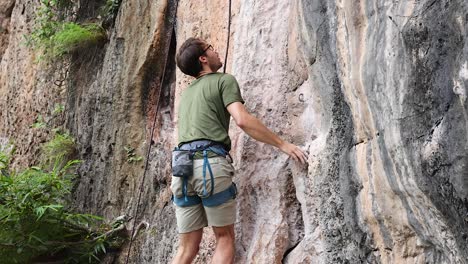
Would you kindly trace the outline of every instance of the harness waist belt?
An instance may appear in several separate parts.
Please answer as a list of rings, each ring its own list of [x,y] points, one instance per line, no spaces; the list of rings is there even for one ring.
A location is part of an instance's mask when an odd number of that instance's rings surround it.
[[[180,151],[181,150],[187,150],[195,153],[196,152],[198,151],[209,150],[215,153],[220,156],[227,157],[225,156],[229,153],[228,152],[226,148],[223,144],[213,141],[209,140],[196,140],[191,142],[185,143],[179,146]]]

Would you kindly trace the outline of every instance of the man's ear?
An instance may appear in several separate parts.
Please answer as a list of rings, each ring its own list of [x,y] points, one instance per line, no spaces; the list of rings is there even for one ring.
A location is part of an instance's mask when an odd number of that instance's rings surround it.
[[[207,63],[207,57],[202,55],[203,56],[199,56],[199,60],[201,64],[206,63]]]

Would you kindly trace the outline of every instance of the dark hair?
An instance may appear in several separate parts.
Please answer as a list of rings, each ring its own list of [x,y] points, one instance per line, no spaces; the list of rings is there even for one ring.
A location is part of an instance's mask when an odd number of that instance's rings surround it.
[[[200,72],[203,69],[199,60],[199,56],[203,55],[204,50],[204,46],[207,45],[205,41],[199,38],[189,38],[180,47],[176,57],[176,63],[180,70],[184,73],[193,77],[197,77]]]

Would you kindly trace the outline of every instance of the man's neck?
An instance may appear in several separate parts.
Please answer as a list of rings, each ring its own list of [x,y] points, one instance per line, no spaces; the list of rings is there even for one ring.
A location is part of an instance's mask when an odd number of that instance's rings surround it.
[[[196,78],[198,79],[199,78],[203,76],[208,74],[215,73],[220,69],[218,68],[212,68],[207,64],[202,64],[202,69]]]
[[[210,70],[202,70],[196,78],[198,79],[199,78],[205,75],[212,73],[214,73],[214,71]]]

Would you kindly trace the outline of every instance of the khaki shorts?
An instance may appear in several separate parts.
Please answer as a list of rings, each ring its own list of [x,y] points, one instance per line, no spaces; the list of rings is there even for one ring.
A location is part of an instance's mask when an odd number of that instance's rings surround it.
[[[188,233],[202,228],[208,226],[213,226],[217,227],[226,226],[234,223],[236,216],[236,202],[233,198],[218,206],[212,207],[204,207],[201,203],[193,206],[181,207],[174,205],[179,233]],[[226,158],[220,157],[208,158],[213,173],[214,181],[214,188],[213,195],[225,190],[232,185],[232,178],[234,174],[234,169],[232,165]],[[203,198],[203,159],[194,159],[193,174],[189,179],[187,186],[187,194],[190,196],[197,195]],[[183,185],[183,178],[179,177],[172,177],[171,189],[174,196],[179,197],[183,197],[182,189]],[[206,169],[206,189],[208,193],[211,191],[211,177],[208,169]]]

